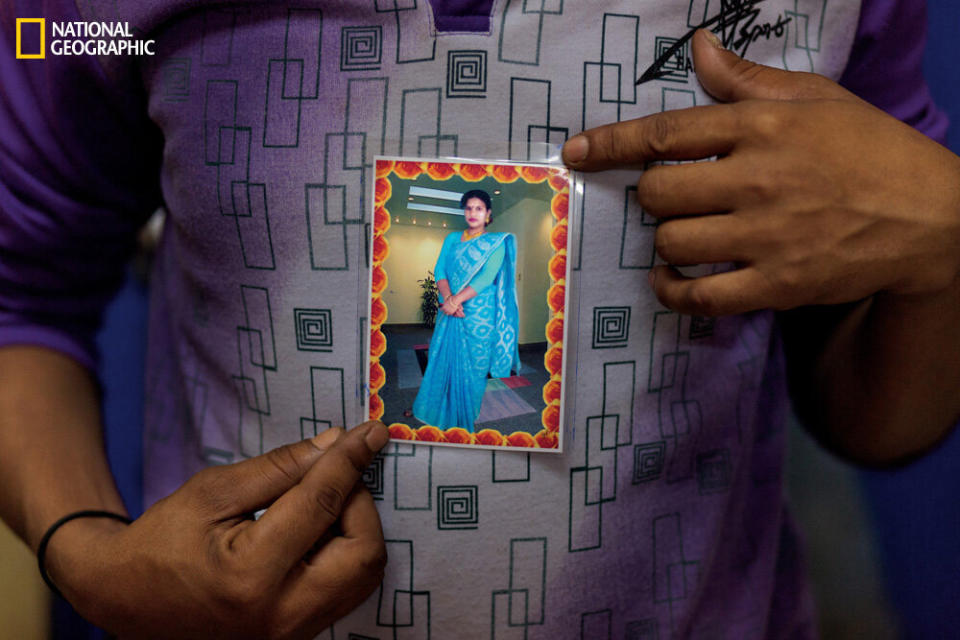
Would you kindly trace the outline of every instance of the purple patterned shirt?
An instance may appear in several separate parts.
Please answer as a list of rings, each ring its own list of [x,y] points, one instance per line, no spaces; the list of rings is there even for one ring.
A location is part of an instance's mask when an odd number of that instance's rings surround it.
[[[560,0],[309,0],[292,7],[263,3],[129,2],[6,2],[0,17],[0,344],[31,343],[57,349],[95,370],[94,335],[145,218],[161,204],[169,212],[152,282],[145,429],[145,481],[148,504],[173,491],[200,467],[240,460],[335,425],[361,422],[366,312],[368,194],[373,155],[469,156],[491,143],[512,159],[529,160],[537,142],[557,144],[583,128],[710,101],[683,63],[667,76],[636,86],[640,72],[718,3],[701,0],[571,2]],[[379,504],[391,561],[382,588],[322,638],[515,638],[813,637],[816,632],[797,539],[782,501],[783,421],[787,399],[772,313],[709,320],[677,315],[658,306],[644,282],[653,259],[653,232],[630,197],[631,173],[609,172],[586,179],[582,228],[572,251],[568,357],[578,377],[567,389],[566,451],[558,456],[391,445],[365,478]],[[945,136],[946,120],[932,103],[920,70],[925,34],[924,4],[905,0],[763,0],[756,24],[784,22],[783,33],[751,43],[748,56],[765,64],[825,74],[936,139]],[[156,39],[156,56],[13,58],[15,17],[129,22],[138,37]],[[321,350],[303,341],[296,324],[303,309],[327,320],[330,331]],[[603,313],[619,314],[625,328],[612,337],[595,320]]]

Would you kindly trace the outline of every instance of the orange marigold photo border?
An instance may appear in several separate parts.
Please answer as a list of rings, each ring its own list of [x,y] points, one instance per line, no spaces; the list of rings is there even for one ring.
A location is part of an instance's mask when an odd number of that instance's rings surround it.
[[[382,265],[389,255],[389,243],[385,235],[391,224],[391,215],[386,206],[393,192],[392,176],[408,181],[424,173],[437,181],[445,181],[456,175],[469,182],[477,182],[489,176],[506,185],[521,180],[530,184],[548,183],[554,193],[550,205],[553,222],[550,238],[553,254],[547,266],[551,283],[547,293],[550,317],[545,327],[547,343],[544,365],[550,376],[542,391],[545,408],[541,414],[541,430],[534,435],[521,431],[506,434],[490,428],[473,433],[459,427],[444,429],[429,425],[414,427],[404,423],[393,423],[387,426],[393,440],[440,444],[556,450],[560,444],[564,325],[570,197],[570,171],[561,167],[509,164],[376,159],[375,174],[372,254],[369,359],[369,419],[380,419],[384,414],[384,404],[378,393],[385,383],[385,371],[379,360],[386,350],[387,339],[381,329],[388,316],[388,309],[382,295],[387,283],[387,275]]]

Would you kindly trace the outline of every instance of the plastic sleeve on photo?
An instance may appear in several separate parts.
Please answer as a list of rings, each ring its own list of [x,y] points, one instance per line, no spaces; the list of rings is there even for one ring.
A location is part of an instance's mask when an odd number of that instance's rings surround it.
[[[0,93],[0,345],[35,344],[61,351],[92,370],[98,362],[94,340],[103,310],[122,281],[139,227],[160,204],[159,171],[163,139],[147,117],[145,100],[138,86],[113,86],[94,58],[49,56],[43,60],[18,60],[9,54],[0,56],[0,73],[3,89]],[[14,12],[9,5],[0,9],[0,51],[14,51]],[[30,11],[45,11],[47,20],[78,20],[73,3],[46,2]]]
[[[487,262],[468,284],[479,294],[493,283],[499,271],[504,259],[505,253],[505,249],[502,243],[491,255]]]
[[[854,44],[845,71],[838,82],[853,93],[941,143],[945,142],[948,123],[946,115],[935,106],[923,73],[923,61],[927,31],[926,3],[918,0],[864,0]]]

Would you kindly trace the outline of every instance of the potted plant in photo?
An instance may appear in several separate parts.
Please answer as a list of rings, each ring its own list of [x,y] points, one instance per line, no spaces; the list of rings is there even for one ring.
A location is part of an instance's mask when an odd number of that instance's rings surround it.
[[[426,278],[417,280],[422,289],[421,304],[421,313],[425,327],[430,328],[434,328],[438,307],[438,291],[433,272],[428,269]]]

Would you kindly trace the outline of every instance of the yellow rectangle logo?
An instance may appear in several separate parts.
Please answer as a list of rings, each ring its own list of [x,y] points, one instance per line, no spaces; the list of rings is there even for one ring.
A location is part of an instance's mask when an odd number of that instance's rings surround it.
[[[16,59],[45,59],[45,18],[16,18]],[[39,53],[25,54],[22,52],[21,41],[22,29],[21,25],[24,23],[38,23],[40,26],[40,49]]]

